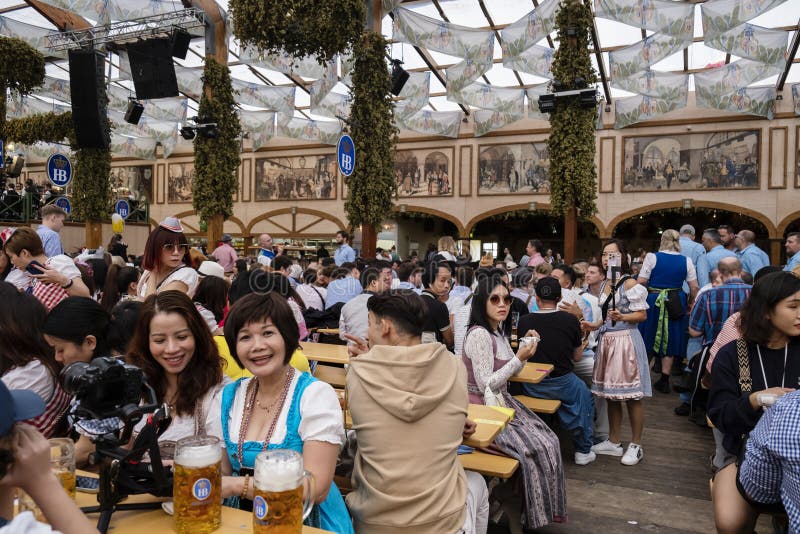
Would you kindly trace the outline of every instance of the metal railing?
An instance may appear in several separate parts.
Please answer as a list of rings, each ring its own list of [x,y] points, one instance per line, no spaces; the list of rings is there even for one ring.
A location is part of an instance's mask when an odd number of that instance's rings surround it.
[[[5,193],[0,194],[0,223],[16,225],[27,225],[41,220],[41,208],[49,204],[57,203],[59,198],[66,198],[72,202],[69,196],[64,197],[54,196],[44,200],[39,194],[24,192],[20,194],[9,195]],[[120,200],[126,200],[130,208],[130,212],[125,219],[126,223],[149,223],[149,203],[144,200],[132,200],[125,198],[119,198],[113,200],[108,207],[108,214],[114,213],[116,203]],[[82,222],[68,214],[67,221]],[[110,221],[110,215],[107,220]]]

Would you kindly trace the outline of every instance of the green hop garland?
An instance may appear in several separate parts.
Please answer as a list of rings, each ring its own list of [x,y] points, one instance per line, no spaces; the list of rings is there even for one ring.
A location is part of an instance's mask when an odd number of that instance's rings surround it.
[[[237,190],[236,172],[240,163],[240,146],[239,137],[241,132],[229,69],[212,58],[206,58],[203,79],[213,97],[209,98],[209,91],[205,91],[200,101],[198,116],[216,123],[216,138],[197,136],[195,140],[195,163],[196,175],[193,184],[193,206],[202,220],[210,220],[213,215],[222,214],[225,220],[233,214],[233,196]]]
[[[351,225],[355,227],[362,224],[379,225],[390,212],[397,187],[393,172],[397,131],[394,125],[393,105],[390,93],[391,79],[385,58],[387,42],[379,33],[366,33],[358,42],[354,50],[355,62],[353,74],[353,102],[350,115],[350,122],[353,127],[352,137],[355,145],[357,163],[352,175],[344,180],[348,187],[348,195],[345,201],[345,211]]]
[[[321,63],[332,60],[336,54],[352,47],[362,33],[365,15],[365,4],[363,0],[339,0],[329,1],[307,0],[230,0],[229,7],[234,24],[234,34],[244,46],[252,45],[258,49],[274,53],[286,52],[294,57],[316,56]]]
[[[577,99],[561,100],[550,118],[551,128],[548,144],[550,159],[549,176],[551,184],[551,208],[555,215],[565,214],[571,207],[577,207],[582,219],[588,219],[597,212],[596,198],[597,194],[595,159],[595,129],[596,109],[582,109]],[[594,22],[590,8],[579,0],[565,0],[556,16],[557,33],[560,46],[555,52],[552,67],[553,78],[560,81],[568,88],[575,88],[575,78],[582,77],[590,87],[598,80],[591,62],[589,50],[589,30]],[[574,37],[566,35],[568,28],[576,33]]]

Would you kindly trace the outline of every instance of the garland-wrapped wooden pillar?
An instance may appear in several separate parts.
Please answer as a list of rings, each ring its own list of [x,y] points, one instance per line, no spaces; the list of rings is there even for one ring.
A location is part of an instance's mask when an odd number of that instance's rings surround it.
[[[575,260],[578,214],[583,219],[588,219],[596,213],[597,182],[595,164],[595,131],[596,109],[582,106],[579,98],[559,98],[555,109],[550,116],[551,131],[548,140],[548,149],[550,157],[549,177],[551,184],[551,208],[555,216],[563,215],[565,220],[564,235],[564,258],[568,261]],[[589,89],[597,80],[589,52],[589,39],[593,18],[590,7],[578,0],[564,0],[556,17],[557,34],[560,45],[554,56],[552,71],[554,79],[560,81],[565,89],[577,89],[577,78],[582,78]]]

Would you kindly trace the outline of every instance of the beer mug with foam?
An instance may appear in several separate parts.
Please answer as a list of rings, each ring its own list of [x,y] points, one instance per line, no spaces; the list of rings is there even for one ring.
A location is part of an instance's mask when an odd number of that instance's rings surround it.
[[[175,530],[180,534],[204,534],[213,532],[221,527],[221,441],[215,437],[192,436],[178,440],[174,460],[174,482],[173,489]]]
[[[262,452],[256,457],[254,473],[253,528],[254,534],[300,534],[302,530],[302,523],[313,507],[314,481],[313,475],[303,469],[303,460],[302,455],[292,450],[277,449]],[[304,500],[304,483],[307,479],[309,486],[309,490]]]
[[[61,482],[63,489],[69,494],[71,498],[75,499],[76,491],[76,468],[74,442],[68,438],[53,438],[48,440],[50,445],[50,465],[52,470]],[[25,492],[20,489],[18,493],[19,499],[19,511],[31,511],[38,521],[46,522],[44,515],[31,497]]]

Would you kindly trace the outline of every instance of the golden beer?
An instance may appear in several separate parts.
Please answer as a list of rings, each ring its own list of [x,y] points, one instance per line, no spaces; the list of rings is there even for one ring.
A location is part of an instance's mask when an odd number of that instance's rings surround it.
[[[303,489],[302,485],[294,489],[283,491],[266,491],[256,487],[253,502],[253,512],[254,516],[253,529],[254,534],[298,534],[302,531],[303,517]]]
[[[311,511],[313,504],[311,497],[314,493],[314,476],[303,470],[302,455],[292,450],[272,450],[261,452],[256,458],[254,473],[253,530],[254,534],[301,534],[303,521]],[[304,479],[309,479],[310,488],[304,499]]]
[[[65,491],[69,494],[72,499],[75,499],[76,493],[76,477],[75,473],[67,470],[62,471],[57,471],[56,475],[59,479]]]
[[[174,462],[173,489],[175,530],[180,534],[207,534],[219,529],[221,525],[221,450],[218,438],[202,437],[190,437],[178,440]]]

